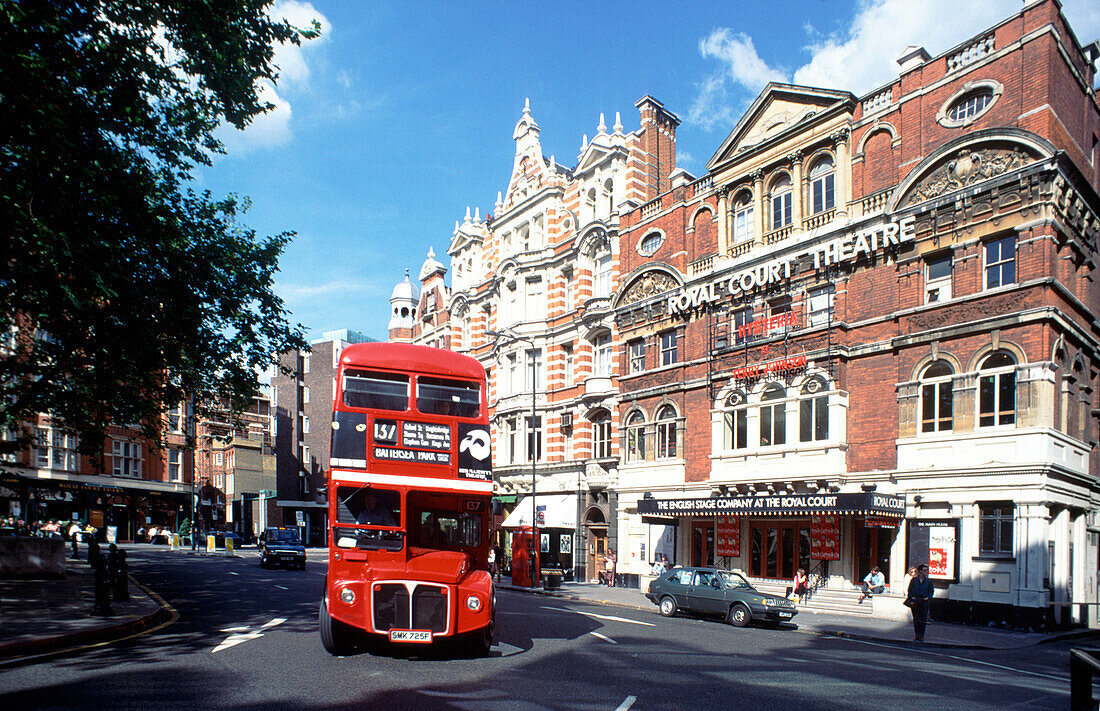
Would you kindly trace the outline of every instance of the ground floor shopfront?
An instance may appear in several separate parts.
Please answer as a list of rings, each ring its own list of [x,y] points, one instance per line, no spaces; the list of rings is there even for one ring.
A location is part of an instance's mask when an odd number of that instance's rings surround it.
[[[137,540],[137,530],[153,527],[178,530],[179,524],[191,514],[191,487],[182,483],[158,482],[91,475],[72,475],[68,477],[48,477],[30,476],[19,472],[5,471],[0,474],[0,514],[13,516],[29,522],[54,520],[65,521],[76,519],[97,529],[99,537],[106,541],[127,542]]]
[[[980,472],[898,476],[912,487],[889,494],[867,491],[828,494],[736,496],[691,496],[691,490],[682,488],[673,495],[620,492],[620,533],[623,547],[636,551],[637,572],[644,574],[660,552],[678,565],[711,565],[740,570],[754,579],[788,583],[800,567],[831,588],[857,589],[873,565],[881,568],[892,594],[904,595],[910,567],[926,562],[937,591],[934,607],[940,619],[1023,627],[1077,624],[1100,628],[1100,510],[1087,487],[1074,489],[1052,470]]]
[[[742,571],[751,577],[789,582],[800,568],[821,581],[857,583],[876,565],[890,577],[893,566],[899,567],[899,579],[905,571],[894,552],[905,502],[901,497],[871,492],[765,496],[685,498],[669,499],[644,498],[637,502],[637,515],[644,527],[644,540],[626,543],[650,552],[649,559],[663,553],[674,565],[714,565]]]

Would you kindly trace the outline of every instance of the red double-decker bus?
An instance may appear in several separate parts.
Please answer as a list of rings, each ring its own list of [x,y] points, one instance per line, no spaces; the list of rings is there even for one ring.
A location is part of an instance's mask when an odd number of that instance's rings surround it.
[[[494,634],[495,592],[488,565],[492,481],[485,370],[476,359],[445,350],[405,344],[365,343],[348,346],[341,352],[335,393],[328,488],[329,516],[329,565],[319,614],[322,643],[331,654],[347,653],[368,636],[395,643],[430,644],[447,639],[465,640],[476,654],[487,654]]]

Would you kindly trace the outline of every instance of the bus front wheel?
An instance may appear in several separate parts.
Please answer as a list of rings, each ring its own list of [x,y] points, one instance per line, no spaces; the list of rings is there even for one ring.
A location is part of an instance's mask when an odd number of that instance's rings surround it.
[[[354,648],[356,639],[355,629],[348,625],[333,618],[328,612],[326,599],[322,599],[319,610],[319,624],[322,643],[326,651],[333,655],[342,656],[349,654]]]

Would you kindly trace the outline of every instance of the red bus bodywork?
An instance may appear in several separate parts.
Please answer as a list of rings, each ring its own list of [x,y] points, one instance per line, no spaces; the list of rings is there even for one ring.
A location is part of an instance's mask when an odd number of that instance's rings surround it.
[[[428,643],[464,637],[476,652],[487,654],[494,632],[495,593],[488,567],[492,483],[485,369],[475,359],[449,351],[407,344],[366,343],[347,346],[341,353],[334,401],[332,450],[327,484],[329,512],[329,565],[320,613],[322,642],[331,653],[344,653],[366,634],[401,643]]]

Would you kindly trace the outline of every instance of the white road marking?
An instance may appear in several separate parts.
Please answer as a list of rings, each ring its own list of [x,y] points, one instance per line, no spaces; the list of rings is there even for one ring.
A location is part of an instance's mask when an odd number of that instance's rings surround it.
[[[636,700],[636,696],[631,695],[626,697],[622,703],[617,707],[615,711],[628,711],[632,706]]]
[[[608,642],[612,644],[617,644],[616,641],[604,635],[594,631],[590,631],[589,634],[596,637]]]
[[[247,626],[239,627],[226,628],[220,631],[232,633],[227,638],[210,652],[213,653],[229,648],[250,640],[256,639],[263,636],[263,631],[250,631]],[[260,627],[259,630],[266,630],[285,622],[287,618],[274,618]]]
[[[580,611],[575,611],[580,614],[599,619],[622,622],[644,626],[655,627],[657,624],[614,616],[604,615]]]
[[[279,585],[275,585],[275,587],[281,589],[286,590],[290,589],[289,588]]]
[[[239,573],[234,571],[228,571],[233,575],[239,575]]]
[[[913,649],[912,651],[927,655],[966,662],[977,665],[986,666],[1021,674],[1050,679],[1061,682],[1069,682],[1069,677],[1048,674],[1021,669],[1008,666],[935,651],[923,649]],[[864,640],[847,639],[846,641],[856,642],[866,645],[897,649],[896,645],[880,643]],[[840,637],[836,639],[846,639]]]
[[[580,614],[591,617],[604,620],[624,622],[638,625],[654,627],[657,625],[652,623],[614,616],[598,614],[576,610],[570,610],[548,606],[541,606],[541,609],[549,610],[561,613],[574,614]]]

